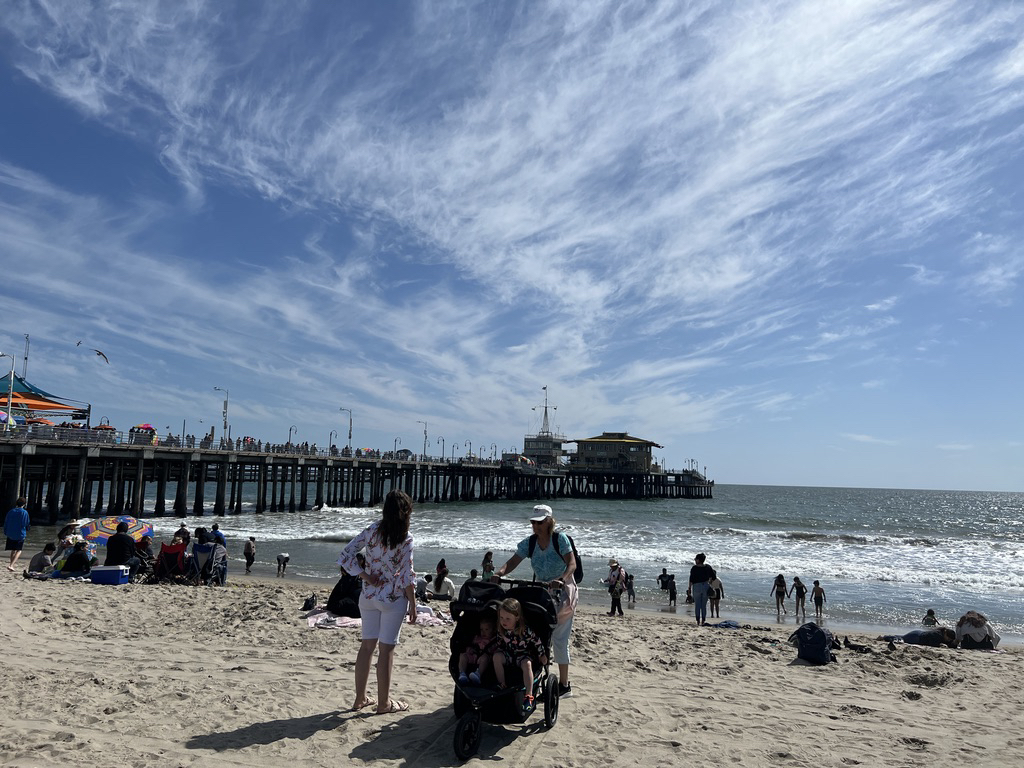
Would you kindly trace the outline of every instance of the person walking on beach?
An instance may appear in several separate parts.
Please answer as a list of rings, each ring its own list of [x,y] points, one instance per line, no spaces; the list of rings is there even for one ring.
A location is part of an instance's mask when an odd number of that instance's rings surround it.
[[[706,557],[705,553],[699,553],[695,558],[695,565],[691,567],[688,586],[688,593],[692,596],[694,603],[694,613],[697,625],[706,625],[707,601],[709,594],[709,585],[713,572],[711,566],[706,564]]]
[[[408,710],[408,703],[390,697],[394,655],[404,618],[412,625],[416,623],[415,574],[413,567],[413,537],[408,533],[413,505],[410,497],[401,490],[392,490],[385,498],[380,521],[371,524],[347,544],[339,561],[346,572],[363,580],[359,604],[362,626],[362,638],[355,664],[355,694],[353,711],[375,706],[377,715]],[[366,691],[374,651],[378,646],[377,681],[377,700],[368,697]],[[360,566],[357,555],[365,549],[365,567]]]
[[[710,616],[720,618],[720,602],[722,597],[724,597],[724,586],[722,580],[718,577],[715,569],[712,569],[711,574],[712,577],[709,583],[709,602]]]
[[[6,540],[5,550],[10,552],[10,561],[6,569],[12,572],[16,570],[15,565],[21,555],[30,525],[30,515],[24,507],[28,500],[24,497],[18,497],[15,507],[8,511],[5,518],[4,529]]]
[[[534,506],[530,520],[534,534],[519,542],[516,551],[508,561],[496,571],[492,580],[500,579],[512,571],[525,559],[530,560],[537,581],[547,585],[557,609],[558,623],[551,637],[552,657],[559,667],[559,697],[572,697],[569,669],[570,664],[569,641],[578,598],[578,590],[573,575],[577,563],[567,534],[555,531],[555,520],[551,507],[543,504]]]
[[[626,578],[626,591],[628,599],[628,603],[635,606],[636,598],[634,583],[634,577],[632,573],[627,573]]]
[[[794,614],[798,619],[802,611],[805,621],[806,619],[806,612],[805,601],[807,590],[806,586],[802,583],[799,577],[793,577],[793,582],[786,596],[792,596],[795,592],[795,609]]]
[[[770,596],[774,593],[776,600],[777,617],[788,613],[785,607],[785,600],[787,593],[787,586],[785,576],[780,573],[774,580]]]
[[[254,563],[256,555],[256,540],[254,536],[250,536],[244,546],[243,553],[246,564],[245,571],[246,575],[251,573],[251,568]]]
[[[609,569],[609,576],[601,582],[607,584],[611,598],[611,608],[607,615],[614,616],[617,612],[619,616],[623,616],[621,601],[621,597],[625,589],[626,573],[616,559],[613,558],[608,561]]]
[[[677,604],[677,587],[674,574],[669,576],[667,583],[667,587],[669,595],[669,602],[668,604],[670,608],[675,608]]]
[[[825,591],[820,585],[820,581],[816,580],[813,583],[813,587],[811,594],[815,607],[815,616],[817,620],[823,618],[823,604],[827,601],[826,598]]]

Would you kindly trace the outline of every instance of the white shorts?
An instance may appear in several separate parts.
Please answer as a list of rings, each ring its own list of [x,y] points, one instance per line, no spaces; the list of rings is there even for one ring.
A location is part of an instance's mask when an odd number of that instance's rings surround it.
[[[362,639],[373,639],[388,645],[398,645],[400,632],[408,613],[408,600],[405,596],[393,602],[370,599],[360,594],[359,603],[362,625]]]

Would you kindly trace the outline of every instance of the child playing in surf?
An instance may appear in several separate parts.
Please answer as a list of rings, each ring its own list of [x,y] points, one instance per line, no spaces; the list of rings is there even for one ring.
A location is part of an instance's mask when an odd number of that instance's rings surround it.
[[[470,682],[478,686],[497,648],[496,624],[493,615],[481,618],[479,624],[479,631],[464,652],[460,655],[458,665],[459,673],[459,683],[464,684]],[[471,665],[476,668],[471,672],[466,673]]]
[[[499,606],[499,617],[498,650],[493,654],[494,670],[500,687],[505,688],[505,664],[512,664],[520,668],[525,690],[523,705],[524,710],[532,710],[533,698],[533,661],[534,657],[542,665],[547,663],[544,646],[540,639],[526,624],[523,609],[519,601],[513,598],[506,598]]]
[[[815,616],[817,620],[823,618],[823,604],[827,601],[826,598],[825,591],[820,585],[820,581],[816,580],[813,583],[813,587],[811,594],[815,607]]]
[[[785,606],[785,599],[787,595],[787,585],[784,575],[780,573],[774,580],[772,589],[770,595],[774,594],[776,599],[777,616],[787,613]]]

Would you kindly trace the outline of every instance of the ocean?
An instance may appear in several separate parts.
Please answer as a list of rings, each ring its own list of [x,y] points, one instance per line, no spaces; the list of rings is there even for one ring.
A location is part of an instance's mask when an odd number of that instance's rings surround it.
[[[713,500],[662,499],[638,501],[550,500],[559,527],[574,537],[585,567],[582,596],[588,603],[606,603],[607,559],[616,557],[635,578],[638,610],[662,610],[668,599],[655,582],[664,567],[681,583],[678,612],[683,613],[685,584],[695,554],[703,551],[725,585],[721,618],[741,618],[745,622],[776,623],[774,598],[769,595],[775,575],[798,576],[809,587],[816,578],[827,591],[826,625],[861,626],[894,632],[916,628],[928,607],[949,624],[969,608],[984,612],[1007,639],[1024,642],[1024,493],[726,485],[716,485]],[[412,523],[417,571],[432,571],[443,557],[457,586],[477,567],[489,549],[500,566],[530,532],[527,520],[535,501],[416,503]],[[312,511],[254,514],[249,500],[241,512],[219,520],[230,542],[232,560],[241,562],[242,543],[251,535],[258,540],[257,572],[269,572],[278,552],[290,554],[289,574],[332,582],[338,578],[337,558],[345,542],[379,517],[379,508],[328,508]],[[177,517],[152,518],[158,539],[168,539],[180,522]],[[203,520],[187,517],[189,527],[218,521],[209,513]],[[527,561],[512,576],[531,576]],[[796,625],[789,599],[787,623]],[[173,485],[168,488],[168,509],[173,501]]]

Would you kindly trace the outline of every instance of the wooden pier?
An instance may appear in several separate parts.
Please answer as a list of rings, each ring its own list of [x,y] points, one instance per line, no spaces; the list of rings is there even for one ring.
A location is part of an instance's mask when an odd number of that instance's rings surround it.
[[[600,499],[711,498],[714,483],[693,471],[640,473],[509,467],[496,462],[407,460],[296,453],[275,453],[107,443],[38,440],[0,436],[0,500],[8,510],[19,495],[27,497],[30,514],[38,522],[121,514],[140,516],[222,515],[242,512],[243,497],[254,503],[254,512],[294,512],[312,507],[379,505],[391,489],[402,489],[418,502],[477,501],[524,499],[591,498]],[[152,509],[144,508],[148,489],[153,491]],[[173,492],[173,504],[168,508],[168,492]]]

